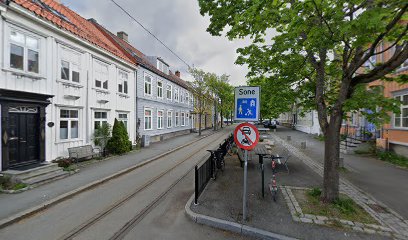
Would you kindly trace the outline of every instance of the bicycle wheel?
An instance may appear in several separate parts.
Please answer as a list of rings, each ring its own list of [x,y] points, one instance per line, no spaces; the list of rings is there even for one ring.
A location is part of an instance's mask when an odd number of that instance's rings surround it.
[[[272,191],[272,193],[273,201],[276,202],[277,198],[277,190],[278,189]]]

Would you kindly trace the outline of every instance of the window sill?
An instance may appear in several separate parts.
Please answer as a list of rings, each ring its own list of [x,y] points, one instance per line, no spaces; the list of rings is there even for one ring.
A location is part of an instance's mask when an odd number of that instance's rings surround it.
[[[151,131],[155,129],[153,129],[144,129],[144,131]]]
[[[68,87],[79,88],[77,89],[82,88],[84,87],[84,86],[80,84],[71,82],[67,80],[59,80],[58,78],[57,82],[60,83],[65,86]]]
[[[41,74],[29,73],[28,73],[24,71],[8,68],[3,68],[2,70],[5,72],[9,72],[13,75],[17,76],[18,77],[24,77],[31,78],[33,80],[39,80],[46,79],[45,77],[40,75]]]
[[[110,92],[109,91],[104,89],[98,88],[93,87],[92,89],[96,91],[98,93],[110,94]]]
[[[77,139],[70,139],[58,140],[54,143],[57,144],[70,143],[75,142],[79,142],[84,140],[80,138],[75,138]]]
[[[126,98],[130,98],[130,96],[128,94],[117,92],[117,94],[119,97]]]

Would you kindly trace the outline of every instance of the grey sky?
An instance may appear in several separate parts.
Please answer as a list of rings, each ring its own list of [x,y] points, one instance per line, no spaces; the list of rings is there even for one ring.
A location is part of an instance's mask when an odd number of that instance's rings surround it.
[[[230,79],[232,85],[244,85],[246,81],[245,76],[247,72],[247,67],[234,64],[237,56],[236,49],[248,43],[242,40],[230,41],[225,37],[212,37],[206,30],[209,24],[209,19],[202,17],[199,13],[198,1],[194,0],[115,0],[121,5],[146,27],[188,63],[210,72],[214,72],[220,75],[224,73],[231,76]],[[137,23],[132,20],[109,0],[84,0],[80,1],[70,0],[61,0],[62,3],[78,13],[85,18],[94,18],[102,25],[114,33],[120,31],[124,31],[128,33],[130,42],[138,49],[147,55],[154,55],[161,56],[164,60],[170,64],[172,71],[180,70],[183,79],[191,80],[191,76],[187,74],[187,66],[179,60],[140,27]]]

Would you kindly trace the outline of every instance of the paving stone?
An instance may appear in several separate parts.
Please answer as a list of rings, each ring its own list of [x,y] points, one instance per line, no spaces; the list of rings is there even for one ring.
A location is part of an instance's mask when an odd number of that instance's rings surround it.
[[[308,218],[313,219],[317,219],[315,215],[307,214],[305,214],[305,217]]]
[[[313,220],[308,218],[302,217],[301,216],[300,221],[307,223],[313,223]]]
[[[324,225],[325,223],[325,221],[316,219],[314,219],[313,222],[317,224]]]
[[[295,221],[300,222],[301,221],[299,217],[295,216],[292,216],[292,219]]]
[[[365,227],[363,231],[367,233],[373,234],[377,232],[376,231],[371,229],[366,228]]]
[[[361,228],[364,227],[364,224],[358,222],[354,222],[354,225]]]
[[[339,221],[344,224],[351,225],[349,226],[354,226],[354,223],[352,221],[340,219]]]
[[[357,226],[353,226],[352,229],[358,231],[363,231],[363,228]]]
[[[324,220],[322,221],[328,220],[328,218],[324,216],[317,216],[315,217],[319,220]]]

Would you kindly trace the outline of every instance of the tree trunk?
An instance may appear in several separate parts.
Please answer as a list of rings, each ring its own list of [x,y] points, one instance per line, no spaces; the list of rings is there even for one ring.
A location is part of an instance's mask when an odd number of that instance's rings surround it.
[[[221,123],[221,128],[223,128],[223,118],[222,109],[220,109],[220,114],[221,122],[220,125]]]
[[[200,112],[199,115],[199,136],[201,136],[201,126],[202,122],[201,124],[202,117],[202,115]]]
[[[340,145],[340,132],[342,117],[342,113],[338,112],[337,114],[332,114],[330,119],[330,123],[326,129],[325,138],[324,166],[323,187],[322,198],[323,202],[332,202],[339,198],[339,173],[338,169],[339,165]]]

